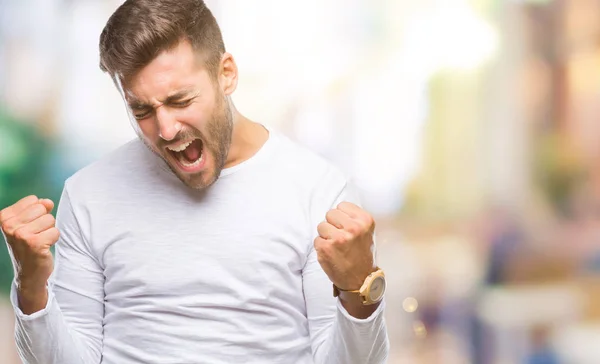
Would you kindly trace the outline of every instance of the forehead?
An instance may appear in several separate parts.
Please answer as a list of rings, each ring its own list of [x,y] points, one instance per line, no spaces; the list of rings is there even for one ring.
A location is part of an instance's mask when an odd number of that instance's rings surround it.
[[[161,52],[158,56],[131,78],[123,87],[127,98],[150,101],[167,97],[168,95],[181,90],[193,88],[198,89],[204,89],[211,86],[211,80],[208,73],[199,58],[187,42],[181,42],[171,49]]]

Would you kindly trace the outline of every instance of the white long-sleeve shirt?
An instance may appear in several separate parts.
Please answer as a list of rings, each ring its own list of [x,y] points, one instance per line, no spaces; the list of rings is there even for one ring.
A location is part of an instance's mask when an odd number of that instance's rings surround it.
[[[317,225],[324,220],[327,211],[342,201],[358,202],[342,173],[318,156],[271,130],[269,140],[251,159],[224,171],[212,187],[202,192],[187,188],[171,173],[164,163],[136,139],[84,169],[67,180],[57,212],[57,225],[62,235],[56,246],[55,270],[48,285],[49,299],[44,310],[26,316],[19,310],[14,284],[11,297],[16,314],[16,338],[19,354],[25,363],[52,364],[205,363],[360,364],[385,363],[389,347],[382,305],[368,318],[363,320],[351,317],[332,295],[332,284],[320,266],[313,246]]]

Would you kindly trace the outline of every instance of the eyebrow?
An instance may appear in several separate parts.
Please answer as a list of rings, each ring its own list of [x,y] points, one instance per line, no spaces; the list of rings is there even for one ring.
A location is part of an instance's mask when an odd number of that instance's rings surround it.
[[[169,95],[162,103],[165,104],[171,103],[179,100],[188,96],[194,92],[193,88],[185,88],[175,92]],[[129,104],[132,110],[142,110],[152,108],[152,105],[141,101],[131,96]]]

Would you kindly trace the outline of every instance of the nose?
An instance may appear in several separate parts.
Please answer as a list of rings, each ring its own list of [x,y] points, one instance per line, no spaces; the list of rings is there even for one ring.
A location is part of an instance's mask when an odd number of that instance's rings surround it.
[[[174,114],[167,108],[161,106],[156,109],[156,120],[158,125],[159,133],[159,137],[166,141],[170,141],[174,139],[178,133],[182,128],[181,124],[177,121]]]

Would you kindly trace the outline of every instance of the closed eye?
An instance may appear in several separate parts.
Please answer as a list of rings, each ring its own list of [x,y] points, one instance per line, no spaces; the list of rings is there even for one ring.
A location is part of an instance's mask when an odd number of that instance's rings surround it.
[[[171,102],[169,104],[174,107],[178,107],[180,108],[188,106],[191,103],[192,99],[188,99],[188,100],[181,101]]]
[[[151,106],[136,102],[133,103],[129,105],[129,106],[134,116],[137,120],[141,120],[146,118],[150,115],[152,111],[152,107]]]
[[[139,113],[135,113],[134,116],[137,120],[142,120],[150,116],[151,112],[147,111],[145,112]]]

